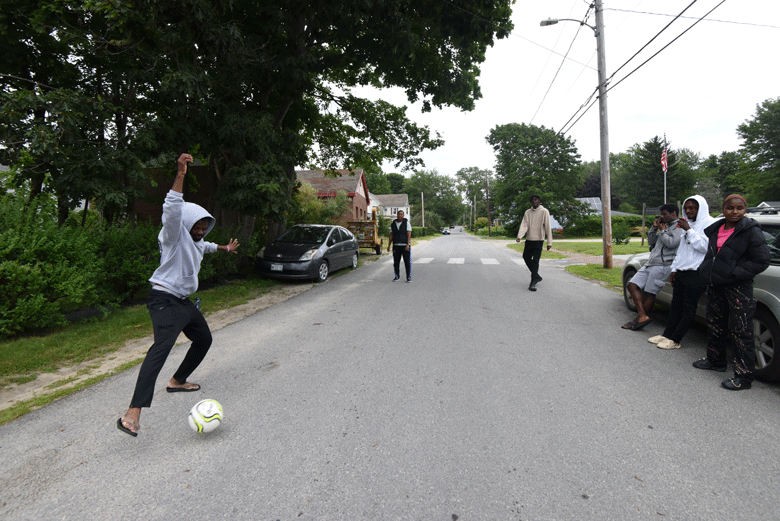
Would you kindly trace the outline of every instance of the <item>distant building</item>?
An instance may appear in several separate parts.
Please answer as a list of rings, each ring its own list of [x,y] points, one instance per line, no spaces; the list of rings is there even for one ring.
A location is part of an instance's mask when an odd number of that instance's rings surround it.
[[[371,216],[368,210],[370,198],[363,169],[342,169],[337,171],[336,177],[326,176],[324,170],[296,170],[296,176],[298,180],[308,182],[317,192],[317,196],[322,199],[335,198],[339,190],[344,190],[349,198],[350,204],[349,210],[342,216],[342,221],[359,220],[365,220]]]
[[[407,194],[381,194],[371,196],[377,200],[373,202],[373,208],[377,209],[377,215],[390,219],[395,219],[399,210],[404,211],[405,217],[410,220],[412,218]]]

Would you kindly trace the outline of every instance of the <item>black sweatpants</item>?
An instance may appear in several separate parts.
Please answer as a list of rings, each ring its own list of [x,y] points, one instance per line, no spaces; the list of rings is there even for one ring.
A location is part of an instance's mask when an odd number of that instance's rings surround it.
[[[395,277],[400,277],[400,262],[402,258],[403,260],[407,278],[411,278],[411,247],[407,252],[405,244],[401,246],[393,246],[394,270]]]
[[[662,335],[667,338],[679,343],[687,332],[694,320],[699,300],[703,292],[706,288],[706,284],[701,279],[697,271],[691,270],[674,272],[673,293],[667,325]]]
[[[526,240],[524,247],[523,258],[531,273],[532,280],[535,280],[539,278],[538,269],[539,271],[539,264],[543,248],[544,241],[532,241]]]
[[[212,335],[207,323],[201,312],[189,298],[180,299],[166,292],[152,289],[147,299],[147,305],[152,321],[154,333],[154,341],[141,366],[130,407],[151,407],[156,380],[180,333],[183,332],[192,343],[185,357],[173,377],[178,383],[184,383],[205,357],[212,343]]]

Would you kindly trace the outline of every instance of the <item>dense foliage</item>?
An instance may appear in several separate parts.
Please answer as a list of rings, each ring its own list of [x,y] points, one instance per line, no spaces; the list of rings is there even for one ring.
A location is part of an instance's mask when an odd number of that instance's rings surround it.
[[[420,166],[419,152],[439,146],[443,141],[407,118],[406,108],[360,98],[351,93],[356,86],[401,87],[411,102],[422,100],[424,111],[450,104],[469,111],[481,94],[477,76],[487,48],[512,30],[510,0],[477,0],[464,9],[450,2],[416,2],[405,0],[292,1],[179,0],[157,1],[82,0],[68,3],[0,0],[0,35],[5,47],[0,59],[0,162],[13,168],[14,187],[32,186],[31,195],[50,192],[57,200],[59,224],[85,199],[95,202],[107,220],[133,219],[133,203],[148,184],[144,165],[173,158],[185,150],[196,154],[211,168],[218,185],[218,199],[224,207],[270,221],[269,234],[277,233],[291,204],[296,165],[314,165],[321,168],[378,166],[388,159],[405,168]]]
[[[494,127],[486,139],[496,152],[496,185],[494,195],[497,209],[506,220],[506,230],[517,232],[524,212],[530,207],[530,196],[536,194],[540,196],[544,205],[564,227],[573,219],[582,214],[583,205],[575,200],[575,192],[582,184],[580,156],[573,141],[567,137],[559,135],[551,129],[530,125],[513,123]]]
[[[63,325],[68,314],[78,310],[119,303],[144,296],[149,290],[148,279],[159,264],[159,250],[157,244],[158,228],[143,224],[137,226],[108,224],[93,213],[82,227],[80,215],[71,215],[61,227],[56,223],[57,207],[51,198],[39,196],[26,206],[19,198],[6,195],[0,198],[0,287],[2,291],[0,302],[0,337]],[[199,278],[201,282],[219,280],[238,270],[243,256],[213,254],[204,257]],[[226,244],[232,231],[214,228],[206,240]],[[242,241],[243,251],[254,251],[253,240]]]

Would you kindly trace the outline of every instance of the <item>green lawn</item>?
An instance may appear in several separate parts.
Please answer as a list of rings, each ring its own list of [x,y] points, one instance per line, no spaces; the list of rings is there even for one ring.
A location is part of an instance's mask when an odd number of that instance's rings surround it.
[[[553,248],[557,250],[588,255],[599,256],[603,256],[603,244],[600,242],[557,242],[553,241]],[[643,245],[638,241],[633,241],[628,244],[622,245],[613,244],[612,251],[613,255],[617,255],[641,253],[649,251],[647,243]]]

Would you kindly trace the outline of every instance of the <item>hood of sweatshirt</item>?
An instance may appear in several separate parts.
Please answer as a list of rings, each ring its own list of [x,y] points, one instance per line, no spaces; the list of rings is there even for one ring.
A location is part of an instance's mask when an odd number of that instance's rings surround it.
[[[181,220],[183,227],[189,232],[195,224],[197,222],[202,219],[208,219],[208,227],[204,236],[208,234],[213,228],[215,224],[215,218],[207,211],[202,207],[194,203],[184,202],[183,204]]]
[[[699,207],[697,217],[695,221],[689,221],[690,226],[697,232],[703,233],[705,229],[717,220],[709,215],[709,206],[705,198],[699,195],[693,195],[685,200],[683,203],[683,208],[688,200],[693,200],[697,202]],[[685,216],[683,209],[683,214],[679,217]]]

